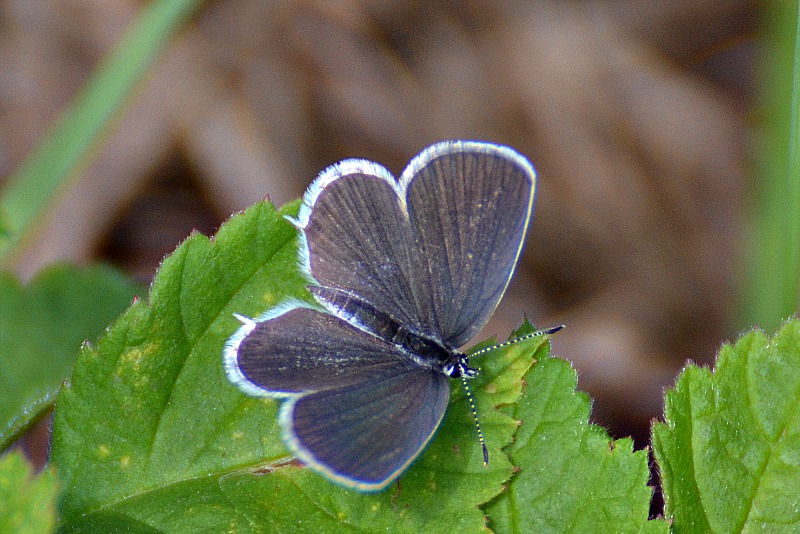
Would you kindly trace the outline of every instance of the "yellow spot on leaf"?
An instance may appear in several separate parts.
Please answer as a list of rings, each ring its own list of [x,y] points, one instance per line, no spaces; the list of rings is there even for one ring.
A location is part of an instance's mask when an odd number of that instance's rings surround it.
[[[141,362],[144,355],[142,350],[139,348],[135,348],[125,352],[121,355],[118,363],[118,367],[120,370],[125,369],[131,369],[135,371],[139,371],[141,366]]]
[[[276,296],[272,293],[265,293],[262,298],[263,298],[263,301],[267,307],[273,307],[277,302]]]

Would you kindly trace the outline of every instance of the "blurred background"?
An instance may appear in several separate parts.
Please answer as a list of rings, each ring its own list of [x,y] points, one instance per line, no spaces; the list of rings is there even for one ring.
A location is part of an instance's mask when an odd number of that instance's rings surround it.
[[[526,314],[538,326],[567,325],[553,340],[553,353],[574,363],[582,388],[594,398],[593,420],[609,429],[613,437],[633,436],[639,449],[647,445],[650,421],[661,414],[664,388],[670,386],[687,360],[710,364],[719,346],[748,326],[736,319],[751,186],[754,78],[758,65],[756,32],[762,19],[753,1],[541,1],[288,1],[230,0],[205,4],[170,44],[88,166],[78,174],[13,268],[25,280],[54,260],[111,262],[141,281],[149,283],[162,259],[194,229],[212,235],[226,217],[267,196],[278,206],[300,196],[317,172],[348,156],[372,159],[399,175],[408,160],[431,143],[448,138],[479,139],[510,145],[529,157],[538,171],[536,207],[524,257],[505,300],[483,334],[505,338]],[[0,2],[0,186],[35,146],[146,3],[136,1],[62,0]]]

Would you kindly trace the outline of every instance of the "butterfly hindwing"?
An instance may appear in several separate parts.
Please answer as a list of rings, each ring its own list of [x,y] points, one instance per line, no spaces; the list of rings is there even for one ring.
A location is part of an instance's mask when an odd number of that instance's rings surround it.
[[[355,326],[335,315],[295,303],[260,321],[245,322],[238,335],[233,336],[226,353],[226,367],[230,379],[242,389],[258,395],[285,398],[280,417],[284,440],[295,455],[309,465],[345,485],[367,491],[381,489],[418,456],[437,428],[444,414],[449,397],[449,379],[431,367],[412,365],[407,356],[396,346]]]
[[[396,346],[374,335],[370,334],[335,316],[299,303],[294,303],[272,316],[253,321],[246,321],[229,342],[226,350],[225,365],[229,378],[242,389],[258,396],[283,397],[369,381],[379,376],[396,372],[409,366],[407,358]]]
[[[309,465],[341,483],[365,491],[380,490],[393,480],[418,456],[435,432],[445,412],[449,397],[449,380],[442,374],[428,369],[410,368],[346,387],[327,390],[299,397],[283,404],[281,415],[281,423],[287,435],[286,441],[296,456]]]

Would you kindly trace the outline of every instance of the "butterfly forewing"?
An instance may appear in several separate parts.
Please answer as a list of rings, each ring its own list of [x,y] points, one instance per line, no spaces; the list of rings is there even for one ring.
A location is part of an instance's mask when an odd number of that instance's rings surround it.
[[[431,147],[412,160],[399,183],[381,166],[358,160],[349,160],[337,166],[335,176],[323,173],[304,199],[305,209],[300,221],[303,226],[310,274],[320,284],[351,291],[403,324],[455,348],[463,345],[483,326],[497,305],[510,279],[521,250],[532,208],[534,188],[534,171],[525,159],[509,149],[485,143],[467,142],[445,142]]]
[[[534,174],[530,164],[514,152],[494,145],[470,143],[459,143],[452,146],[435,145],[412,162],[403,177],[408,183],[408,210],[419,253],[414,276],[419,303],[427,294],[430,300],[419,314],[436,327],[449,347],[460,347],[469,341],[485,324],[499,302],[508,284],[520,254],[532,208],[534,191]]]
[[[428,322],[420,316],[419,307],[415,301],[410,274],[413,263],[418,260],[409,221],[394,178],[383,168],[367,162],[351,160],[339,164],[337,177],[329,181],[324,174],[315,183],[323,183],[325,187],[310,189],[304,200],[310,209],[300,216],[307,251],[310,275],[320,284],[350,291],[376,306],[402,324],[420,327]]]

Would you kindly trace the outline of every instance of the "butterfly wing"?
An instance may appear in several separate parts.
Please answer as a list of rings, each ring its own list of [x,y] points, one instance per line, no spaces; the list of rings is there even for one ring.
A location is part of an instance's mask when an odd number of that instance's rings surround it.
[[[425,313],[437,326],[447,344],[453,347],[463,346],[484,326],[500,301],[511,278],[521,252],[533,208],[535,173],[529,162],[513,150],[493,144],[470,142],[454,142],[432,146],[413,160],[400,179],[407,189],[408,212],[419,250],[418,270],[427,274],[426,286],[430,299]]]
[[[342,484],[364,491],[375,491],[384,488],[413,462],[430,440],[443,418],[449,397],[449,381],[443,374],[422,368],[412,368],[374,377],[368,381],[297,397],[282,406],[280,421],[285,433],[287,444],[295,455],[310,466]]]
[[[435,144],[413,159],[398,182],[383,167],[362,160],[348,160],[327,170],[310,187],[297,221],[303,232],[303,259],[309,273],[319,284],[354,292],[404,325],[456,348],[466,343],[487,321],[507,286],[519,256],[532,209],[535,173],[526,159],[510,149],[487,143],[454,141]]]
[[[400,348],[334,315],[309,308],[304,303],[289,303],[253,321],[247,319],[225,347],[225,366],[229,379],[248,394],[288,399],[282,404],[280,419],[284,440],[292,452],[308,465],[344,485],[365,491],[379,490],[387,485],[416,458],[435,432],[445,412],[449,397],[449,380],[442,373],[412,362]]]
[[[228,378],[241,389],[251,395],[280,398],[368,381],[373,377],[402,370],[412,365],[404,354],[396,346],[333,315],[311,308],[307,304],[298,301],[285,303],[254,320],[245,319],[243,324],[226,345],[224,363]]]
[[[308,189],[297,222],[302,229],[301,256],[306,269],[318,284],[350,292],[373,304],[402,324],[433,335],[424,314],[420,314],[416,296],[415,258],[418,254],[407,213],[398,183],[386,169],[376,164],[361,160],[347,160],[325,170]]]

